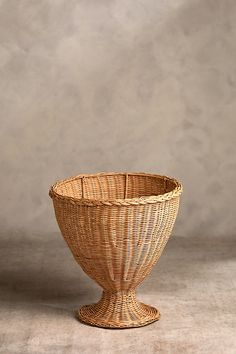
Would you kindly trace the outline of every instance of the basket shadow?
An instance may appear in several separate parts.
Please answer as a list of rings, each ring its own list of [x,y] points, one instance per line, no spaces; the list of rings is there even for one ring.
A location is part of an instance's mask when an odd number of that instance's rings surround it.
[[[58,240],[53,240],[49,243],[29,240],[19,241],[13,239],[10,243],[0,240],[0,301],[6,310],[14,303],[14,307],[20,306],[31,311],[33,307],[39,311],[50,311],[58,313],[59,310],[64,311],[72,311],[84,304],[96,301],[99,297],[99,287],[84,274],[71,255],[65,243],[58,236]]]

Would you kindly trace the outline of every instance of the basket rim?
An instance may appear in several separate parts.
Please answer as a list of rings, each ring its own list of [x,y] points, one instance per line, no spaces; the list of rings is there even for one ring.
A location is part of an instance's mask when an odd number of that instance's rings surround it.
[[[142,172],[98,172],[100,173],[84,174],[80,174],[61,180],[55,182],[51,187],[49,191],[49,196],[53,199],[58,199],[63,200],[72,204],[92,206],[107,205],[107,206],[112,205],[120,206],[121,205],[127,206],[128,205],[135,205],[152,204],[167,201],[180,196],[183,190],[182,183],[178,181],[174,178],[168,176],[150,173]],[[58,193],[57,188],[61,185],[68,183],[77,179],[81,179],[84,178],[89,177],[110,176],[108,175],[115,176],[113,175],[143,176],[152,177],[171,181],[175,184],[175,188],[169,192],[161,194],[148,196],[143,196],[134,198],[104,199],[95,199],[79,198],[70,196],[66,196]]]

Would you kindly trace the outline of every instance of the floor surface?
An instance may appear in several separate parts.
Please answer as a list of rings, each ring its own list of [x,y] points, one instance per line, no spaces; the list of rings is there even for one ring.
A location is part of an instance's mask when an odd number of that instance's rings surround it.
[[[46,353],[60,354],[97,353],[111,354],[138,353],[153,353],[174,354],[183,353],[236,354],[236,245],[233,239],[196,238],[172,237],[158,263],[151,274],[138,289],[138,298],[144,302],[158,307],[162,315],[161,320],[151,325],[142,328],[121,330],[102,329],[88,326],[77,321],[74,316],[74,310],[84,304],[94,302],[99,298],[101,292],[99,287],[83,273],[72,257],[66,245],[59,234],[25,240],[19,236],[18,241],[4,238],[0,241],[0,304],[1,308],[0,325],[0,353],[7,354],[19,353],[23,354]]]

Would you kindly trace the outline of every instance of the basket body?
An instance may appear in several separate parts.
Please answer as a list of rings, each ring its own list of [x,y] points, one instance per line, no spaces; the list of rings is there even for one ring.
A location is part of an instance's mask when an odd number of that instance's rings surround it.
[[[101,299],[97,304],[87,305],[78,310],[78,317],[83,321],[90,324],[105,327],[123,328],[143,326],[160,318],[159,311],[152,307],[141,303],[136,300],[135,289],[149,273],[161,254],[171,233],[177,215],[179,204],[179,198],[182,188],[180,184],[174,180],[161,176],[141,174],[100,174],[96,175],[78,176],[73,179],[60,182],[52,187],[50,194],[53,199],[57,221],[63,236],[75,258],[85,272],[103,288],[103,294]]]

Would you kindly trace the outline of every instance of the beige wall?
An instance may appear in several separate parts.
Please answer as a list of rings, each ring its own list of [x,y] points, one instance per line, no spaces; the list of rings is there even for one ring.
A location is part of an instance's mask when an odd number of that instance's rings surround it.
[[[55,180],[82,172],[105,171],[150,171],[174,176],[182,180],[185,188],[180,216],[174,233],[186,236],[231,236],[236,229],[235,202],[236,161],[235,157],[236,101],[236,0],[230,0],[80,0],[14,0],[0,0],[0,96],[1,118],[0,142],[1,162],[1,231],[5,237],[47,235],[57,229],[51,202],[47,194],[49,185]]]

